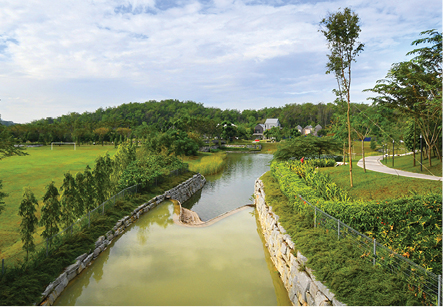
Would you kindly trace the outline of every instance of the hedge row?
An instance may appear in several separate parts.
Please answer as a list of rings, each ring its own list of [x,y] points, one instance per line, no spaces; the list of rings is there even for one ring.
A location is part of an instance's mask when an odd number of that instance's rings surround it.
[[[316,171],[308,164],[302,165],[298,160],[289,162],[272,162],[271,167],[272,174],[278,179],[281,191],[290,199],[293,206],[300,210],[305,210],[306,206],[298,199],[299,195],[329,214],[342,221],[349,226],[375,239],[382,244],[391,248],[398,253],[437,274],[442,271],[442,247],[441,243],[442,237],[442,214],[441,210],[442,198],[440,194],[432,193],[396,199],[392,199],[381,201],[355,201],[348,198],[328,200],[324,197],[326,188],[332,190],[338,188],[331,180],[323,182],[320,190],[306,184],[305,178],[313,177],[309,180],[325,180],[320,176],[311,175]]]

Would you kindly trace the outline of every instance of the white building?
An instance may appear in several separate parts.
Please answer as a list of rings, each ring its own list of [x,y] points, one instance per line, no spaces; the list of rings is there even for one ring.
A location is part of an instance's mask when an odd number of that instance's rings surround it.
[[[264,130],[268,130],[274,127],[281,127],[281,125],[278,119],[276,118],[270,118],[266,120],[264,124]]]

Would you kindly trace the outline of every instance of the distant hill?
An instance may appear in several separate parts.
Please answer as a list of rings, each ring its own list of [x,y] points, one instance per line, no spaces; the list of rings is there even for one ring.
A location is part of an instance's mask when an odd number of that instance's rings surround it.
[[[10,126],[15,125],[15,123],[11,121],[5,121],[1,119],[0,118],[0,123],[5,126]]]

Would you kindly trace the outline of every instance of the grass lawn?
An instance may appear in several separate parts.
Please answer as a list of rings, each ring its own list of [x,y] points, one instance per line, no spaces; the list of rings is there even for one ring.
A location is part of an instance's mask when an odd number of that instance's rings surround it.
[[[429,165],[428,159],[424,160],[423,161],[422,171],[420,171],[420,155],[416,153],[416,166],[413,166],[413,155],[394,157],[394,168],[397,169],[411,172],[437,176],[442,177],[442,163],[438,158],[434,157],[431,158],[432,166],[431,168]],[[389,157],[389,159],[385,159],[382,163],[389,167],[392,167],[392,157]]]
[[[424,194],[428,192],[442,193],[442,184],[438,181],[419,179],[397,176],[370,171],[364,172],[363,168],[357,167],[357,159],[353,161],[353,188],[350,187],[349,170],[349,166],[344,166],[324,168],[319,168],[319,171],[328,173],[336,184],[346,190],[353,199],[376,200],[381,200],[391,198],[399,198],[413,193]]]
[[[2,200],[5,202],[6,209],[0,214],[0,258],[22,250],[19,229],[21,219],[18,213],[19,207],[23,197],[23,188],[29,186],[39,201],[39,207],[36,214],[40,219],[40,210],[42,206],[41,200],[46,190],[46,186],[53,180],[58,188],[61,186],[65,173],[69,171],[74,175],[79,171],[83,171],[88,164],[92,169],[97,157],[107,152],[111,155],[117,150],[112,146],[94,146],[77,146],[75,152],[72,146],[65,146],[59,147],[55,146],[53,151],[50,146],[31,148],[27,148],[28,156],[15,156],[6,158],[0,161],[0,179],[4,185],[2,191],[10,195]],[[40,242],[40,236],[36,235],[36,242]],[[40,232],[44,229],[42,226]]]

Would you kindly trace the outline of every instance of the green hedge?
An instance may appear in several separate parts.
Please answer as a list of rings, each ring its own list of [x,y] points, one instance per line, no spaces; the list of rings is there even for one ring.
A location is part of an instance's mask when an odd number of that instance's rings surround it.
[[[290,236],[295,245],[295,248],[308,258],[307,266],[314,271],[308,272],[315,275],[316,279],[320,281],[332,291],[338,300],[350,306],[388,306],[397,305],[401,306],[420,305],[424,304],[423,300],[410,291],[406,282],[397,275],[388,272],[379,266],[373,266],[371,262],[362,259],[360,250],[350,237],[341,238],[338,245],[337,235],[323,228],[313,228],[312,215],[308,216],[294,207],[292,202],[283,194],[277,181],[269,172],[260,177],[264,184],[266,202],[279,217],[279,221]]]
[[[298,198],[299,194],[312,204],[317,206],[327,213],[342,221],[349,226],[373,238],[414,262],[438,274],[442,271],[442,248],[441,244],[442,234],[441,224],[442,216],[441,210],[442,196],[434,193],[381,201],[354,201],[346,197],[339,198],[342,191],[337,192],[337,197],[328,199],[325,195],[327,190],[339,190],[331,180],[327,180],[320,175],[314,175],[315,169],[309,164],[302,165],[298,160],[288,162],[272,162],[271,167],[272,174],[278,179],[282,191],[291,201],[292,206],[301,210],[308,210]],[[306,185],[306,178],[320,184],[310,186]]]

